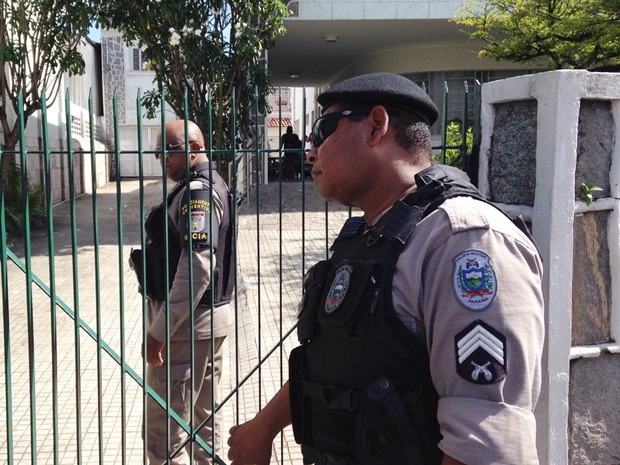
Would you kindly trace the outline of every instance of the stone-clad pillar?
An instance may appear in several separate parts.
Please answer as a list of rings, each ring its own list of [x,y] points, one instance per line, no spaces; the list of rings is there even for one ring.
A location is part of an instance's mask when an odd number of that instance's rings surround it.
[[[479,181],[482,193],[510,214],[521,214],[530,220],[535,238],[544,260],[544,288],[546,311],[546,341],[543,359],[543,391],[537,408],[539,456],[543,465],[613,463],[620,454],[620,322],[620,74],[570,70],[535,74],[484,84],[482,90],[482,121],[483,129]],[[589,184],[602,188],[590,205],[580,200],[581,184]]]
[[[105,132],[107,139],[105,144],[109,147],[114,148],[114,128],[113,97],[116,93],[118,120],[118,124],[126,124],[125,93],[125,45],[120,34],[116,31],[112,30],[107,30],[102,32],[102,37],[101,41],[102,49],[103,91],[104,98]],[[115,164],[114,154],[110,158],[111,162],[110,171],[110,180],[116,179]]]

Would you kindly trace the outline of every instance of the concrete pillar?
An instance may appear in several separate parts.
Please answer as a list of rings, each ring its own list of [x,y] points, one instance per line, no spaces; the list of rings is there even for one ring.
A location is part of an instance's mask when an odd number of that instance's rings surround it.
[[[545,265],[544,287],[546,320],[546,342],[543,357],[543,389],[536,413],[538,424],[538,446],[541,463],[548,465],[610,463],[620,455],[620,428],[617,421],[620,411],[620,252],[619,206],[620,202],[620,73],[592,73],[581,70],[563,70],[524,76],[484,84],[482,90],[482,135],[479,179],[482,193],[510,214],[522,214],[530,222]],[[591,183],[603,189],[589,206],[579,198],[581,183]]]

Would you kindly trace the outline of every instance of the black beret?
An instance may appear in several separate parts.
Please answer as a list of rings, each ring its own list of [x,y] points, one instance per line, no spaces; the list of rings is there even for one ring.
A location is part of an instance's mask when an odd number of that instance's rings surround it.
[[[336,102],[378,104],[399,106],[409,110],[416,114],[430,126],[437,120],[439,112],[436,106],[427,94],[414,82],[400,75],[391,73],[371,73],[347,79],[335,84],[320,94],[317,98],[318,103],[324,108]]]

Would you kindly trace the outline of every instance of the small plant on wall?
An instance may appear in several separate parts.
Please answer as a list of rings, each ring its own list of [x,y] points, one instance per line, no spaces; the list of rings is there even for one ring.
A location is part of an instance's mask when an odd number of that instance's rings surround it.
[[[592,192],[601,191],[603,190],[601,188],[590,183],[582,183],[580,187],[579,197],[581,201],[585,202],[589,207],[594,199]]]

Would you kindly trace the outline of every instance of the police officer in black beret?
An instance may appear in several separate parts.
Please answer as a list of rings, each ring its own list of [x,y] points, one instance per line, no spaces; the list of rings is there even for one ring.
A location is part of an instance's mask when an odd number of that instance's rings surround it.
[[[542,263],[528,231],[483,199],[464,173],[450,167],[431,164],[430,127],[438,117],[438,109],[421,88],[402,76],[386,73],[362,75],[340,82],[318,96],[323,115],[314,122],[311,149],[307,156],[319,194],[326,200],[360,208],[365,215],[348,219],[331,248],[331,257],[314,265],[306,274],[298,327],[299,346],[292,351],[289,361],[289,381],[254,419],[231,429],[229,457],[234,465],[269,464],[274,436],[291,422],[305,462],[323,465],[481,465],[518,464],[537,465],[534,410],[540,390],[543,333]]]

